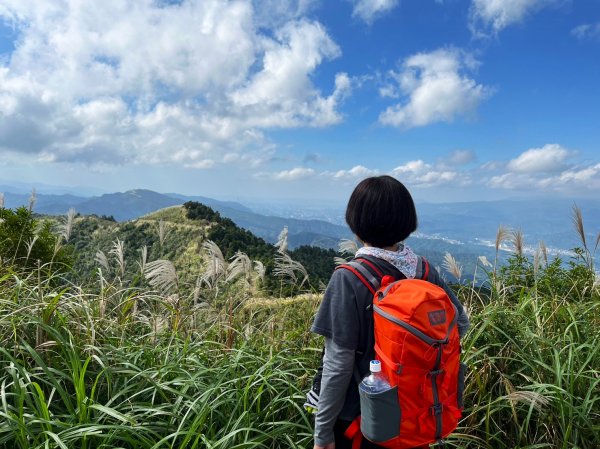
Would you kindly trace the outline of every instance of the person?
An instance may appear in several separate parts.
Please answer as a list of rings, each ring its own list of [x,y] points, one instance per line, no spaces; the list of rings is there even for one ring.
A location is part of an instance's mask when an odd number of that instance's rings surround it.
[[[344,437],[345,430],[360,413],[358,386],[359,379],[368,374],[370,360],[375,359],[372,302],[373,294],[350,270],[334,270],[310,331],[325,337],[325,343],[317,411],[315,416],[314,449],[351,449],[351,441]],[[401,182],[391,176],[379,176],[365,179],[357,185],[350,197],[346,211],[346,222],[362,245],[355,257],[365,259],[378,268],[383,274],[392,276],[396,279],[422,278],[425,267],[424,260],[403,243],[417,229],[417,215],[413,200],[409,192]],[[462,338],[469,326],[469,320],[463,306],[441,278],[432,267],[426,280],[443,287],[458,310],[457,327]],[[381,447],[363,438],[361,449]]]

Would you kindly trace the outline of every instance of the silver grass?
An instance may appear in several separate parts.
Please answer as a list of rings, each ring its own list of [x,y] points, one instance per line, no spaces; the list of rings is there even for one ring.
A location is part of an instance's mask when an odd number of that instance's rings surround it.
[[[209,280],[214,281],[225,273],[227,265],[221,250],[216,243],[210,240],[204,241],[201,248],[204,255],[205,255],[203,279],[208,282]]]
[[[353,256],[355,255],[359,248],[357,243],[355,240],[347,239],[343,239],[339,242],[338,247],[338,252],[342,254],[347,254]]]
[[[55,240],[55,241],[53,253],[53,256],[56,256],[62,247],[62,238],[60,237]]]
[[[150,285],[164,293],[168,293],[174,289],[178,291],[178,276],[175,268],[172,262],[162,259],[147,263],[144,274]]]
[[[200,297],[201,288],[202,284],[202,277],[201,275],[197,277],[196,282],[193,293],[193,304],[197,304],[198,301]]]
[[[60,235],[67,243],[69,240],[71,235],[74,222],[74,217],[75,219],[76,212],[74,208],[70,208],[67,213],[64,221],[61,227],[60,231]]]
[[[334,262],[336,266],[345,264],[349,261],[348,260],[342,257],[334,257]]]
[[[277,247],[277,251],[281,253],[283,253],[287,252],[288,248],[288,234],[289,234],[287,225],[286,227],[285,225],[278,237],[278,240],[276,245]]]
[[[0,192],[0,209],[4,208],[5,202],[5,198],[4,193]]]
[[[166,226],[165,222],[161,219],[158,224],[158,229],[159,243],[161,247],[162,248],[167,237],[170,231]]]
[[[347,259],[343,257],[334,257],[334,262],[336,266],[344,264],[348,262],[350,258],[353,258],[358,250],[358,245],[355,240],[345,239],[341,239],[338,245],[338,252],[343,255],[352,256]]]
[[[36,190],[35,188],[32,188],[32,190],[31,194],[29,198],[29,204],[28,208],[29,212],[32,212],[37,199]]]
[[[257,277],[260,281],[264,281],[266,272],[266,269],[264,265],[261,261],[255,259],[254,264],[254,273],[255,271]]]
[[[518,391],[513,391],[504,397],[513,405],[519,402],[525,403],[536,409],[537,411],[541,411],[550,404],[550,400],[544,396],[540,393],[532,391],[516,390]]]
[[[598,233],[595,244],[594,251],[595,252],[597,250],[600,243],[600,233]]]
[[[482,255],[478,257],[479,262],[485,267],[491,267],[493,266],[491,262],[490,263],[487,257]]]
[[[27,257],[25,258],[29,259],[32,249],[34,245],[38,239],[39,236],[36,233],[27,244]]]
[[[140,261],[138,261],[138,265],[141,273],[144,273],[146,266],[147,263],[148,249],[146,245],[144,245],[140,250],[141,255],[140,256]]]
[[[109,254],[113,256],[117,262],[118,267],[122,278],[125,273],[124,247],[124,242],[119,239],[112,243],[114,244],[109,252]]]
[[[515,251],[515,253],[519,256],[523,256],[524,241],[524,237],[523,232],[519,229],[512,231],[510,235],[510,239],[514,247]]]
[[[98,250],[95,255],[95,260],[99,265],[107,270],[109,270],[109,265],[108,258],[104,252],[100,250]]]
[[[583,218],[581,210],[575,203],[572,208],[572,222],[574,226],[576,231],[579,236],[583,246],[583,249],[588,250],[585,231],[583,222]]]
[[[538,247],[534,253],[533,264],[534,276],[537,276],[539,269],[542,257],[542,252],[540,247]]]
[[[230,282],[234,280],[239,277],[242,277],[247,280],[252,272],[252,262],[248,256],[244,252],[238,251],[232,258],[230,263],[227,268],[226,282]]]
[[[442,265],[447,272],[452,274],[459,282],[462,276],[462,267],[450,253],[446,251]]]
[[[279,253],[275,258],[275,266],[273,271],[274,275],[284,278],[290,278],[291,283],[295,284],[298,282],[298,278],[297,274],[301,275],[302,279],[300,283],[300,288],[308,279],[308,274],[304,266],[299,262],[294,260],[286,253]]]
[[[501,247],[503,241],[507,238],[508,234],[508,230],[501,224],[498,228],[495,241],[495,253],[493,273],[495,276],[498,262],[499,251]]]
[[[539,248],[544,261],[544,264],[547,268],[548,264],[548,250],[546,246],[544,241],[542,239],[539,244]]]
[[[499,250],[503,241],[507,239],[509,235],[509,231],[502,225],[500,225],[497,231],[495,242],[495,250],[497,254]]]

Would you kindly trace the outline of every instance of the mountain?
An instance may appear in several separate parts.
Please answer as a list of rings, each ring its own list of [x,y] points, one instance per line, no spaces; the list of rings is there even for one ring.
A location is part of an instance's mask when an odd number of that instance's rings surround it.
[[[132,220],[164,208],[181,204],[188,201],[197,201],[214,209],[224,217],[231,219],[238,225],[271,243],[276,242],[281,231],[287,225],[289,234],[289,245],[292,250],[304,244],[336,249],[340,238],[351,238],[351,234],[347,227],[333,224],[323,220],[305,220],[263,215],[255,213],[249,208],[237,202],[217,200],[201,196],[188,196],[177,194],[165,194],[143,189],[137,189],[124,192],[105,194],[95,197],[87,198],[70,195],[57,195],[37,194],[34,211],[41,214],[56,215],[64,214],[73,206],[78,213],[85,215],[112,216],[118,221]],[[30,194],[5,193],[6,207],[15,208],[29,203]]]
[[[572,207],[575,202],[582,209],[588,245],[593,248],[599,230],[600,216],[600,202],[591,200],[570,200],[557,198],[548,200],[513,200],[466,202],[440,204],[418,202],[419,228],[409,241],[416,251],[427,256],[436,264],[441,264],[446,251],[452,254],[465,266],[466,274],[474,270],[478,256],[495,257],[494,243],[499,225],[523,231],[526,252],[532,254],[540,241],[544,241],[551,255],[558,255],[565,259],[571,257],[570,249],[582,245],[572,225]],[[336,249],[340,240],[353,237],[343,220],[343,204],[338,207],[323,204],[301,205],[294,201],[265,203],[252,203],[252,208],[234,201],[223,201],[201,196],[187,196],[175,193],[164,194],[142,189],[90,197],[86,197],[69,194],[38,194],[34,210],[39,213],[50,214],[64,214],[72,206],[81,214],[113,217],[119,221],[135,219],[161,209],[191,201],[197,201],[212,208],[241,227],[272,244],[276,242],[281,230],[287,225],[289,248],[294,250],[303,244]],[[5,193],[6,206],[11,208],[28,204],[30,193]],[[511,245],[505,244],[501,253],[504,258],[509,254]]]
[[[87,201],[87,198],[77,196],[70,194],[36,194],[36,198],[34,208],[34,212],[50,215],[59,215],[64,214],[72,207],[79,210],[79,205]],[[28,205],[30,201],[31,193],[14,193],[5,191],[4,195],[5,203],[5,207],[10,208],[15,208]]]

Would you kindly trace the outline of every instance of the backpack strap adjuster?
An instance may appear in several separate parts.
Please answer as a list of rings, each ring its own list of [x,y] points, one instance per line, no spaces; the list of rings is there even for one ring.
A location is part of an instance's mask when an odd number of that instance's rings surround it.
[[[430,414],[433,416],[437,416],[442,414],[443,412],[443,408],[444,408],[442,403],[438,403],[440,404],[436,404],[430,407]]]
[[[432,376],[437,376],[441,375],[445,373],[445,370],[443,369],[439,369],[437,370],[433,370],[428,372],[428,376],[434,377]]]

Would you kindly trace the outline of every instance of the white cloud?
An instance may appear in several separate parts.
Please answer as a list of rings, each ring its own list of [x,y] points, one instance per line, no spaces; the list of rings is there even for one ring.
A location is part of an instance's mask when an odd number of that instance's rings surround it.
[[[289,170],[285,170],[278,172],[273,175],[273,179],[278,180],[289,181],[293,181],[310,177],[315,174],[315,170],[310,168],[298,167]]]
[[[571,34],[577,38],[581,40],[583,39],[587,39],[600,38],[600,22],[593,24],[583,24],[576,27],[571,30]]]
[[[387,108],[378,118],[382,124],[406,128],[423,126],[436,122],[450,122],[459,117],[470,116],[474,114],[480,103],[492,93],[491,89],[476,82],[465,74],[466,70],[475,68],[478,64],[470,55],[455,49],[439,49],[429,53],[419,53],[408,58],[404,61],[401,72],[391,72],[390,76],[397,84],[398,90],[406,97],[406,101]],[[387,96],[393,96],[388,87]]]
[[[578,162],[574,159],[579,154],[575,151],[569,150],[557,144],[547,144],[542,147],[529,149],[507,163],[497,162],[484,164],[481,168],[489,172],[496,171],[495,175],[482,176],[482,180],[489,187],[501,189],[530,191],[534,190],[576,194],[582,191],[591,191],[600,190],[600,164],[595,162]]]
[[[320,24],[297,18],[311,8],[310,0],[289,0],[279,8],[258,12],[251,1],[188,0],[173,4],[148,0],[113,2],[92,2],[5,0],[0,6],[0,19],[8,22],[19,33],[15,49],[0,70],[0,148],[20,154],[26,153],[47,161],[77,161],[87,163],[121,164],[129,163],[175,164],[191,167],[205,167],[213,163],[231,163],[258,164],[272,156],[273,146],[265,136],[265,130],[275,127],[327,126],[343,120],[337,108],[351,90],[350,78],[344,73],[337,74],[331,94],[323,94],[310,79],[321,64],[340,55],[339,48]]]
[[[399,0],[355,0],[352,15],[359,18],[368,24],[372,24],[375,20],[384,14],[389,12],[395,8],[399,4]]]
[[[600,190],[600,163],[591,166],[568,170],[555,177],[546,179],[541,182],[541,187],[566,186],[573,186],[591,190]]]
[[[467,173],[444,169],[443,167],[437,167],[422,160],[415,160],[399,166],[392,170],[391,174],[410,187],[431,187],[443,185],[457,185],[464,186],[469,184],[470,180]]]
[[[558,0],[472,0],[470,11],[470,22],[471,30],[477,35],[485,35],[490,32],[497,33],[508,26],[512,24],[520,22],[528,15],[543,8],[557,3]]]
[[[360,179],[368,177],[377,175],[379,172],[376,170],[370,169],[361,165],[358,165],[348,170],[340,170],[332,174],[334,179],[343,180],[351,180]]]
[[[524,152],[516,158],[509,161],[507,166],[508,170],[519,173],[546,172],[557,172],[567,169],[566,161],[575,154],[572,151],[568,150],[557,144],[548,144],[540,148],[533,148]]]
[[[522,173],[510,172],[491,177],[487,183],[488,187],[512,190],[524,190],[531,191],[535,190],[579,194],[583,191],[600,191],[600,163],[586,167],[585,166],[568,169],[555,175],[549,175],[546,173]]]

